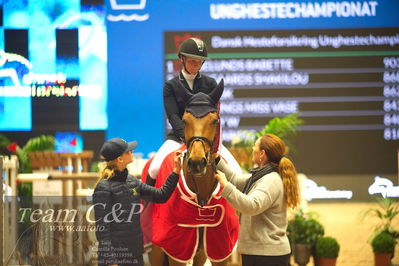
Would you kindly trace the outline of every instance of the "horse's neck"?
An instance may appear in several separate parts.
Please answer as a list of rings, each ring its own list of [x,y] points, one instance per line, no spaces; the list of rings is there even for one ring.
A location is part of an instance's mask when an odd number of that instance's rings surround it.
[[[203,201],[207,202],[211,196],[216,186],[216,180],[214,176],[215,174],[215,167],[212,165],[208,165],[207,168],[206,172],[203,176],[199,177],[195,177],[189,173],[188,172],[186,166],[184,170],[184,175],[186,183],[190,190],[196,193],[198,201]]]

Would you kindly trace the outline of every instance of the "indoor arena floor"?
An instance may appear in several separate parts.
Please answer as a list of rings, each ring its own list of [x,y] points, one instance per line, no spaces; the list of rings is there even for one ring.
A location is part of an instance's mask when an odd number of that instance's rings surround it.
[[[372,234],[374,226],[378,224],[379,220],[375,218],[362,219],[362,214],[366,209],[379,206],[375,203],[368,203],[362,202],[360,203],[308,203],[308,211],[317,213],[318,219],[325,228],[325,236],[331,236],[337,239],[340,245],[340,250],[337,262],[337,266],[374,266],[374,257],[371,246],[369,242],[370,235]],[[399,266],[399,245],[396,245],[395,255],[392,261],[392,266]],[[233,255],[235,263],[230,263],[229,266],[240,266],[238,253]],[[393,226],[399,230],[399,214],[393,222]],[[312,257],[307,266],[315,266]],[[292,258],[292,266],[297,265]],[[211,265],[208,261],[206,266]]]
[[[325,226],[325,235],[335,237],[340,245],[340,250],[337,262],[337,266],[374,266],[374,257],[369,240],[375,226],[378,224],[379,220],[375,218],[362,219],[362,213],[369,208],[373,208],[379,206],[375,203],[308,203],[308,211],[316,212],[319,216],[319,221]],[[397,245],[395,252],[396,256],[392,259],[392,265],[399,265],[399,245]],[[399,231],[399,215],[393,220],[393,226]],[[314,264],[312,260],[308,265],[313,266]]]

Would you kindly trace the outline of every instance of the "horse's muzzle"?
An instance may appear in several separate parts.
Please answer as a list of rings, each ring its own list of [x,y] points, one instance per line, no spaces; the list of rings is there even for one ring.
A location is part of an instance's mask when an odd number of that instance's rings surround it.
[[[199,160],[194,160],[193,158],[189,158],[188,161],[188,170],[193,174],[205,174],[206,170],[206,165],[207,167],[208,162],[206,158],[202,158]]]

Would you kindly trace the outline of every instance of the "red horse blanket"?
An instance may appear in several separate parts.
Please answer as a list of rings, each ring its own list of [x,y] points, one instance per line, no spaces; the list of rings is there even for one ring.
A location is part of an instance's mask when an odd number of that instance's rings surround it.
[[[212,261],[221,261],[230,256],[237,241],[239,228],[238,217],[234,209],[220,195],[221,189],[219,184],[206,205],[202,207],[198,205],[196,195],[188,187],[181,172],[177,187],[169,200],[163,204],[153,204],[152,223],[152,242],[162,248],[169,256],[178,261],[188,263],[194,256],[197,248],[199,236],[199,227],[204,227],[204,235],[203,242],[206,256]],[[161,166],[155,186],[160,188],[173,169],[173,153],[170,153],[166,158]]]

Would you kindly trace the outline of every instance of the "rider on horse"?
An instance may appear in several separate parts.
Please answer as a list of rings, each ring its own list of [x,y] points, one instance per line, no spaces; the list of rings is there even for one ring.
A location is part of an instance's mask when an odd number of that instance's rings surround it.
[[[208,94],[217,86],[216,80],[199,72],[206,59],[209,59],[206,45],[203,41],[197,38],[189,38],[182,42],[179,48],[178,56],[183,67],[177,76],[166,82],[163,89],[164,107],[169,121],[172,127],[171,132],[167,135],[167,139],[160,148],[153,158],[148,171],[148,175],[146,179],[147,184],[154,184],[159,172],[160,167],[166,156],[175,150],[179,149],[184,144],[184,125],[182,119],[187,103],[184,97],[185,91],[195,94],[201,92]],[[237,171],[241,171],[240,167],[234,158],[226,148],[220,143],[220,132],[214,147],[228,163],[231,166]],[[185,87],[179,86],[180,82]]]

